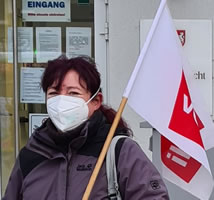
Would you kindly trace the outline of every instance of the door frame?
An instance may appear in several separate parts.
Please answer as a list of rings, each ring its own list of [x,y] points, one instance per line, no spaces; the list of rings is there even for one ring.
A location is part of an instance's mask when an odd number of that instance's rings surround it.
[[[100,72],[101,76],[101,85],[102,91],[104,98],[104,103],[108,103],[109,102],[108,81],[109,76],[108,63],[108,41],[109,37],[108,16],[108,0],[94,0],[94,14],[95,34],[95,60],[97,64],[98,70]]]

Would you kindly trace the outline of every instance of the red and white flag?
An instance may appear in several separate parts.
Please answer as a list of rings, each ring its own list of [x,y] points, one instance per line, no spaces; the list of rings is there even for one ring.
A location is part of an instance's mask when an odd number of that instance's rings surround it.
[[[190,78],[191,76],[191,70],[188,63],[183,55],[182,46],[175,29],[173,23],[170,13],[166,4],[166,0],[162,0],[142,50],[140,54],[133,72],[123,95],[123,97],[128,98],[128,104],[142,117],[161,133],[161,158],[163,167],[162,174],[165,178],[187,191],[201,199],[208,200],[213,189],[213,180],[206,152],[207,149],[214,147],[214,125],[208,113],[203,110],[205,106],[201,101],[198,95],[198,92]]]

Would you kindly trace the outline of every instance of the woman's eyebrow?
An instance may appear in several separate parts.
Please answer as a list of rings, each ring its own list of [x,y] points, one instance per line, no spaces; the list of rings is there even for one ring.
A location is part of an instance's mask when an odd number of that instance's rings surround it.
[[[81,88],[77,86],[67,86],[66,89],[74,89],[81,90]]]
[[[77,86],[64,86],[64,88],[68,89],[66,90],[71,89],[76,89],[81,90],[81,88]],[[58,87],[54,86],[51,86],[47,89],[50,89],[57,90]]]

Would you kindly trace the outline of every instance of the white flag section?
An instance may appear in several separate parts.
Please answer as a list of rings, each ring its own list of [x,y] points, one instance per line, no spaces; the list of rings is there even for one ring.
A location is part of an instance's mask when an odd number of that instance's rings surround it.
[[[182,47],[176,32],[165,0],[163,0],[160,5],[145,43],[124,93],[123,97],[128,98],[128,104],[141,116],[162,134],[161,141],[161,158],[163,166],[163,176],[167,179],[200,199],[208,200],[211,194],[213,187],[213,180],[205,150],[214,147],[214,125],[210,116],[203,111],[204,104],[200,103],[192,86],[188,79],[190,69],[182,53]]]

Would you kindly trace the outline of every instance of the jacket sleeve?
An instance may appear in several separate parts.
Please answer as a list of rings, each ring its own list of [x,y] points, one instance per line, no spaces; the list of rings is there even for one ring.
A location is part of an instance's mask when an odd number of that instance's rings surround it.
[[[119,189],[123,200],[168,200],[169,198],[168,194],[167,189],[159,173],[151,161],[147,157],[138,144],[131,139],[127,138],[124,142],[121,148],[120,153],[118,160],[117,169],[119,173]]]
[[[2,200],[22,200],[21,190],[22,186],[23,178],[22,173],[20,167],[19,160],[17,157],[17,159],[14,166],[8,182],[8,184],[6,188],[5,194]]]

